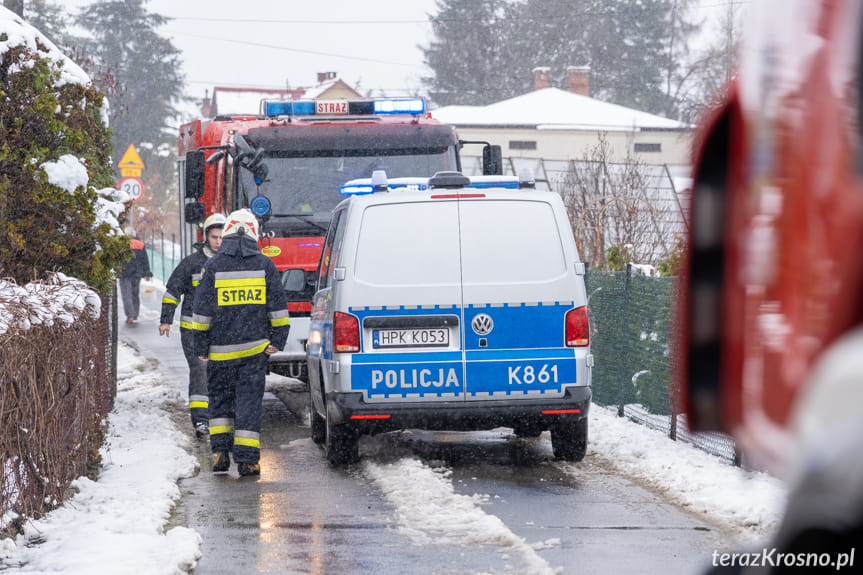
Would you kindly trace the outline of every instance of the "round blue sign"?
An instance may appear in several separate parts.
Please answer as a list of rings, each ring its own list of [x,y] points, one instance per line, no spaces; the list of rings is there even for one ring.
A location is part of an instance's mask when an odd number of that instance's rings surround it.
[[[265,196],[259,195],[252,199],[250,203],[250,208],[253,213],[259,218],[264,216],[270,212],[271,208],[271,201]]]

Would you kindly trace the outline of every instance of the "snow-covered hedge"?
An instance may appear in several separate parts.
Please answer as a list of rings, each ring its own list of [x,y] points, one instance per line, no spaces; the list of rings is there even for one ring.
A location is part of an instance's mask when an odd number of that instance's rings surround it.
[[[131,254],[128,241],[119,230],[119,218],[128,199],[115,190],[111,159],[110,131],[105,124],[104,95],[94,87],[85,73],[37,30],[8,10],[0,6],[0,125],[4,126],[0,132],[0,277],[11,277],[21,284],[44,277],[51,271],[60,271],[80,279],[105,294],[113,282],[113,273]]]
[[[8,280],[0,280],[0,413],[3,431],[0,435],[0,533],[14,533],[25,518],[39,516],[62,502],[72,481],[80,476],[94,473],[99,463],[99,449],[103,441],[103,422],[116,391],[112,357],[113,351],[108,298],[103,298],[81,281],[56,272],[43,281],[20,286]]]

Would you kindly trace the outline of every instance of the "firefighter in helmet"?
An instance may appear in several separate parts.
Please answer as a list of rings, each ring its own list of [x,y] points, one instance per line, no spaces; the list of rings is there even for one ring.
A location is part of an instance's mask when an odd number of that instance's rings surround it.
[[[199,282],[204,265],[220,248],[223,228],[225,224],[225,215],[216,213],[206,219],[203,226],[204,241],[200,248],[182,260],[175,269],[168,280],[162,302],[159,334],[168,337],[176,308],[183,299],[180,315],[180,332],[182,349],[189,367],[189,406],[192,424],[199,439],[208,436],[208,398],[206,364],[199,359],[195,351],[192,324],[194,293]]]
[[[197,356],[207,362],[209,393],[209,428],[211,449],[214,454],[213,472],[226,472],[230,466],[230,455],[232,451],[240,476],[259,475],[261,412],[268,356],[283,348],[287,340],[290,324],[286,295],[275,264],[258,249],[258,221],[248,209],[241,209],[229,214],[224,230],[221,250],[206,263],[195,297],[193,323]]]

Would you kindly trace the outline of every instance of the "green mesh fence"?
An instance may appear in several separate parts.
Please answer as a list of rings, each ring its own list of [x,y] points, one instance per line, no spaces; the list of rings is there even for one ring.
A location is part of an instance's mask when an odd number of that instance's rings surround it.
[[[591,327],[591,349],[595,360],[592,376],[593,401],[598,405],[615,409],[619,415],[668,433],[670,437],[691,442],[705,450],[730,460],[735,460],[735,448],[731,438],[723,434],[692,434],[687,431],[684,415],[674,413],[671,386],[672,363],[671,344],[673,337],[671,315],[671,306],[676,293],[676,277],[651,277],[629,272],[608,272],[590,270],[585,278]]]

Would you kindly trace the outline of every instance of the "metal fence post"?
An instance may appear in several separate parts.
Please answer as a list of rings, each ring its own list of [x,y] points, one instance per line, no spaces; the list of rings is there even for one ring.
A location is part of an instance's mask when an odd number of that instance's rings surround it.
[[[161,247],[160,249],[161,253],[162,273],[162,280],[166,282],[165,268],[166,252],[164,244],[165,239],[164,236],[164,230],[160,230],[161,238]]]
[[[628,334],[629,308],[631,285],[631,264],[627,262],[624,291],[624,299],[622,327],[620,334],[622,345],[622,351],[620,364],[622,372],[619,377],[619,387],[618,416],[623,418],[624,414],[626,379],[629,373],[628,364]]]

